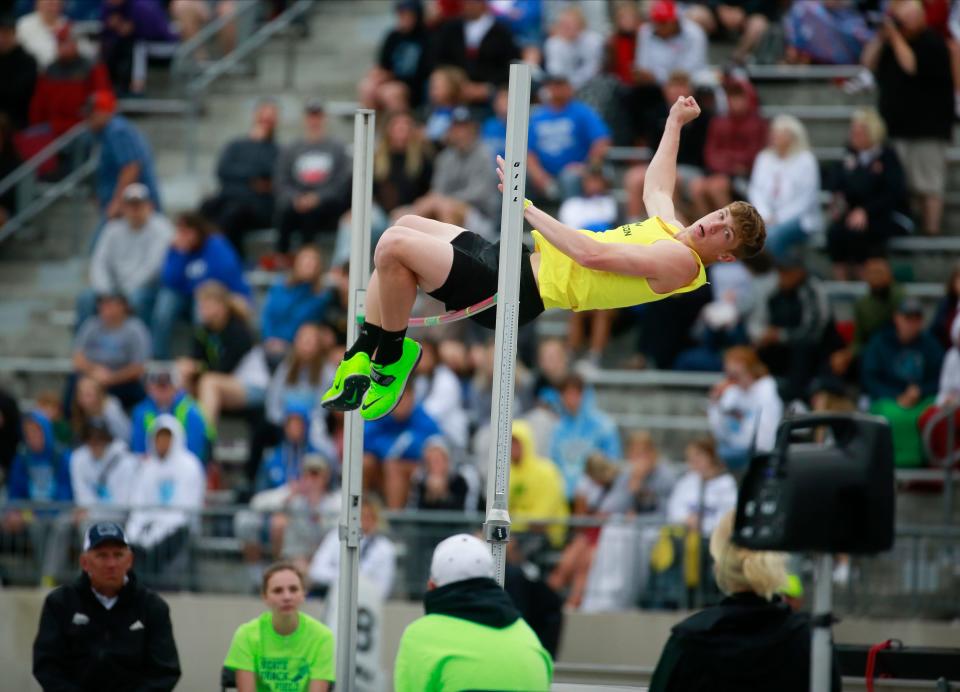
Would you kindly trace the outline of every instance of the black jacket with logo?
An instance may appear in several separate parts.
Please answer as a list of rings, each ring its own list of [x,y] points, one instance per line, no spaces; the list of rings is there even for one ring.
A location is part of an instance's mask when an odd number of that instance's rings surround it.
[[[89,578],[85,573],[72,583],[55,589],[46,597],[33,650],[33,674],[45,692],[78,692],[110,690],[114,692],[168,691],[174,688],[181,673],[167,605],[160,596],[140,585],[131,572],[116,602],[109,611],[98,601],[92,590]]]

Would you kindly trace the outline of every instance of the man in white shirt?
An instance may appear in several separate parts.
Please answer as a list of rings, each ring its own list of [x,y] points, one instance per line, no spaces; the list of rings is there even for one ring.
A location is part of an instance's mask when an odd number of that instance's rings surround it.
[[[149,326],[163,265],[174,234],[173,224],[166,216],[156,210],[151,200],[148,188],[140,183],[131,183],[122,192],[122,216],[109,221],[104,227],[95,246],[89,270],[90,288],[81,293],[77,302],[77,325],[95,313],[97,296],[118,293],[124,295],[134,312],[145,324]]]
[[[37,0],[35,11],[22,16],[17,22],[16,29],[17,39],[26,51],[36,59],[41,70],[45,69],[57,59],[57,33],[69,24],[69,20],[63,13],[64,3],[60,0]],[[78,41],[78,50],[83,57],[93,59],[97,53],[97,47],[86,37],[81,37]]]
[[[642,26],[638,35],[635,63],[638,84],[651,83],[664,84],[671,72],[680,70],[694,77],[701,70],[707,66],[707,38],[702,28],[694,22],[679,16],[676,4],[671,0],[659,0],[651,6],[649,15],[650,21]]]
[[[602,71],[604,56],[604,39],[597,33],[588,29],[582,11],[577,7],[567,7],[559,14],[552,27],[552,34],[544,43],[544,64],[546,72],[550,74],[564,74],[575,89],[580,90]]]

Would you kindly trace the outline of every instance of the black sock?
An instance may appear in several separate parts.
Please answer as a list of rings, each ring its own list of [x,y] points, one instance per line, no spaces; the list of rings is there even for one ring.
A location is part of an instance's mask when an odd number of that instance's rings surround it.
[[[402,355],[403,349],[403,345],[406,329],[394,332],[382,330],[376,356],[374,360],[376,364],[385,365],[393,363],[399,360]]]
[[[359,352],[363,352],[372,357],[380,341],[383,331],[380,326],[364,321],[360,327],[358,337],[354,344],[345,354],[344,359],[349,359]]]

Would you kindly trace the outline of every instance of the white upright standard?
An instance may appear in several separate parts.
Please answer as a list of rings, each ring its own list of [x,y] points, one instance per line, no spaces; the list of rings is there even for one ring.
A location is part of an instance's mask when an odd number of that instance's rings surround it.
[[[356,671],[357,635],[357,604],[359,561],[359,548],[361,537],[360,512],[362,487],[363,422],[358,411],[346,413],[344,421],[344,445],[342,471],[342,495],[339,531],[341,545],[339,578],[337,586],[338,602],[336,643],[337,661],[336,676],[338,689],[353,690]],[[372,183],[375,117],[374,110],[360,109],[355,113],[351,217],[352,221],[347,334],[347,343],[353,343],[357,337],[357,314],[364,314],[364,296],[370,273],[370,225],[372,202]]]
[[[487,507],[484,536],[490,544],[496,567],[496,578],[501,587],[504,581],[506,549],[510,531],[510,519],[507,504],[512,440],[512,407],[514,398],[523,222],[531,76],[530,65],[513,63],[510,68],[504,180],[496,319],[494,369],[492,395],[491,428],[493,436],[488,462]]]

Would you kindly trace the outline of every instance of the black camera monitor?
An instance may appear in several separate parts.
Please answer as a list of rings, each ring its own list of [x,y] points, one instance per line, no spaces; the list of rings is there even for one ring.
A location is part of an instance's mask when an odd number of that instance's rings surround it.
[[[771,453],[753,455],[739,490],[733,542],[750,549],[796,552],[857,553],[876,553],[890,549],[893,543],[895,494],[892,440],[889,426],[884,419],[863,414],[813,414],[793,417],[782,422],[778,429],[776,447]]]

